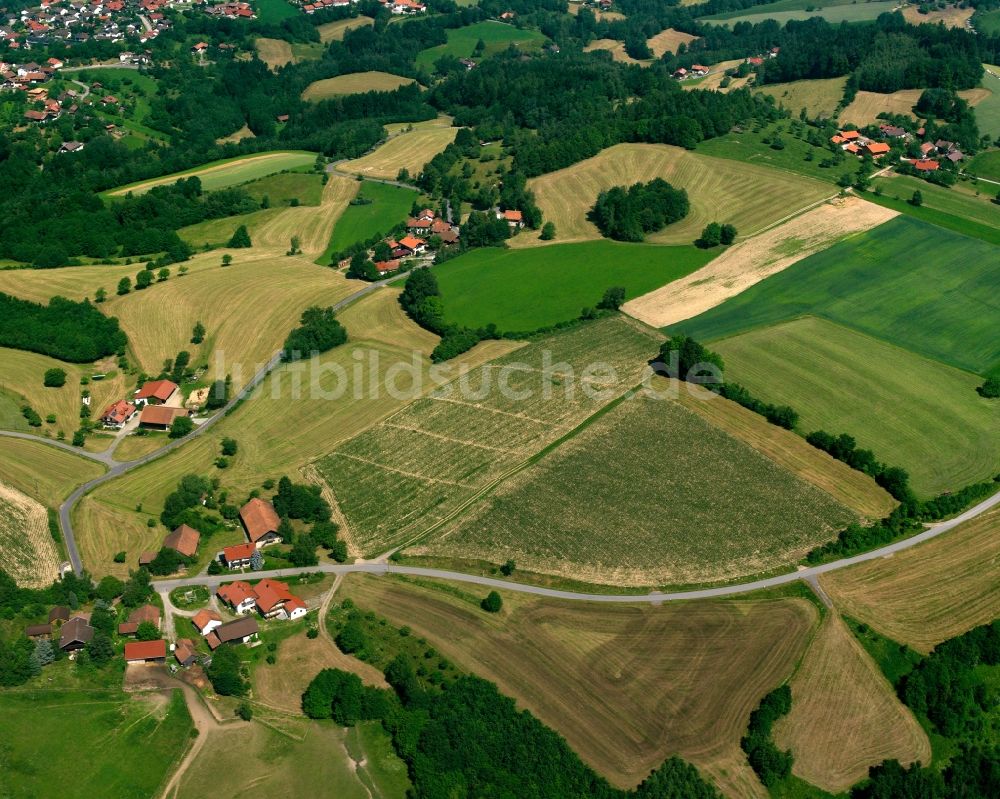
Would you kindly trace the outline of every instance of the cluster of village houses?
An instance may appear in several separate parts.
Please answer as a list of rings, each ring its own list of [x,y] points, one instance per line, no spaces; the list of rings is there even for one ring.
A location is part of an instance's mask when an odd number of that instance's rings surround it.
[[[104,428],[119,430],[123,429],[138,416],[138,427],[153,430],[168,430],[175,418],[189,415],[190,411],[182,406],[183,397],[179,385],[169,380],[164,379],[145,382],[129,399],[122,399],[112,403],[105,408],[99,419]]]
[[[933,142],[925,141],[920,144],[920,157],[905,159],[919,172],[932,172],[940,169],[940,161],[946,159],[955,164],[963,159],[964,155],[953,142],[939,139]],[[831,137],[831,142],[847,153],[861,157],[867,155],[877,159],[890,152],[890,144],[874,140],[857,130],[841,130]],[[925,135],[925,127],[919,127],[913,135],[901,127],[883,123],[878,126],[882,138],[909,142]]]
[[[689,68],[678,68],[671,74],[675,79],[680,80],[703,77],[711,71],[711,67],[699,64],[694,64]],[[751,66],[759,66],[763,64],[766,58],[776,58],[780,51],[780,47],[772,47],[766,54],[748,57],[744,61]]]
[[[260,628],[257,620],[295,620],[307,615],[308,604],[293,593],[287,583],[266,577],[254,584],[241,580],[223,584],[217,589],[216,596],[237,618],[227,621],[217,611],[206,608],[195,613],[191,621],[209,649],[213,651],[224,643],[235,644],[252,643],[258,639]],[[273,506],[263,499],[253,498],[240,509],[240,516],[247,539],[245,543],[224,548],[216,558],[231,571],[249,567],[254,553],[262,547],[282,542],[278,530],[280,519]],[[87,615],[72,613],[68,607],[60,606],[49,611],[48,623],[28,626],[24,633],[30,638],[52,638],[58,631],[58,647],[69,653],[82,649],[93,639],[95,632]],[[125,643],[124,656],[127,663],[166,662],[169,653],[179,666],[190,666],[199,660],[196,643],[191,638],[180,638],[172,645],[163,638],[144,641],[135,640]],[[118,635],[124,637],[135,636],[144,622],[161,629],[161,610],[153,604],[146,604],[134,609],[118,627]],[[186,557],[193,557],[197,552],[201,533],[187,525],[182,525],[165,537],[162,546],[174,549]],[[150,559],[154,553],[142,553],[140,563]]]
[[[409,15],[425,13],[427,9],[426,4],[417,0],[377,0],[381,5],[393,14],[400,15]],[[335,8],[348,7],[359,0],[313,0],[301,4],[302,11],[307,14],[313,14],[328,8]]]

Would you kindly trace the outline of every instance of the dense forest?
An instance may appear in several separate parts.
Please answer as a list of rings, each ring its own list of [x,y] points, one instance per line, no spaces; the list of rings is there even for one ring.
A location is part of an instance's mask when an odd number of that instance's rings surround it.
[[[0,346],[36,352],[66,361],[80,363],[92,362],[102,357],[123,352],[128,341],[116,318],[108,318],[87,301],[77,302],[60,297],[53,297],[47,306],[0,293]]]

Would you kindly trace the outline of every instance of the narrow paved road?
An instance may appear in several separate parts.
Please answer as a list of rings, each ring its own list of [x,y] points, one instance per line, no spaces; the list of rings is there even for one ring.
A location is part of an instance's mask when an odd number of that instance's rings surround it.
[[[750,582],[700,589],[672,592],[640,594],[597,594],[553,589],[483,576],[432,568],[412,567],[381,563],[337,564],[321,564],[315,567],[295,568],[240,574],[206,575],[155,582],[155,588],[161,592],[188,585],[202,585],[212,588],[234,579],[260,579],[266,577],[286,577],[308,572],[320,572],[340,575],[352,573],[407,575],[451,580],[558,599],[614,603],[657,603],[669,601],[720,598],[785,585],[801,579],[811,583],[820,575],[868,561],[882,558],[907,549],[945,533],[1000,504],[1000,492],[956,517],[937,524],[914,536],[859,555]]]
[[[101,453],[92,453],[57,440],[26,433],[0,430],[0,436],[28,440],[59,448],[104,464],[109,469],[104,474],[79,486],[59,508],[59,518],[70,562],[76,575],[82,574],[83,568],[72,525],[71,514],[77,502],[88,492],[105,482],[166,455],[195,438],[203,435],[240,402],[247,397],[281,362],[280,350],[253,377],[222,409],[199,425],[186,437],[172,441],[159,449],[135,460],[121,462],[114,460],[112,451]],[[396,280],[399,276],[366,284],[357,291],[333,305],[334,311],[339,311],[366,295]]]

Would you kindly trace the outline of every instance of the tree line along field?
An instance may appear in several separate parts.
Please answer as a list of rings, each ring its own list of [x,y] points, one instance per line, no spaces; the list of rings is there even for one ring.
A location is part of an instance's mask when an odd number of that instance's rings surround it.
[[[924,498],[992,477],[1000,471],[1000,424],[995,407],[975,392],[983,379],[814,316],[759,329],[711,344],[725,359],[727,378],[741,384],[766,401],[789,404],[800,413],[799,428],[804,434],[818,429],[855,436],[860,447],[872,449],[880,460],[907,469],[915,492]]]
[[[200,178],[203,190],[215,190],[225,188],[296,167],[310,166],[315,162],[316,154],[303,151],[277,151],[242,156],[208,164],[203,166],[154,179],[131,184],[106,191],[103,195],[111,197],[129,193],[140,194],[157,185],[170,184],[181,178],[196,176]]]
[[[528,331],[577,318],[582,308],[596,306],[608,287],[624,286],[627,298],[634,298],[691,273],[707,263],[715,253],[690,246],[661,246],[600,240],[529,249],[480,248],[466,253],[435,267],[448,322],[475,328],[494,323],[503,331]]]
[[[325,252],[318,260],[324,264],[329,264],[332,257],[359,242],[367,240],[378,234],[385,234],[398,223],[405,220],[413,203],[420,195],[415,190],[370,180],[361,183],[355,201],[367,201],[349,204],[337,220]]]
[[[59,575],[58,567],[60,562],[59,551],[49,530],[47,510],[40,503],[23,493],[0,482],[0,568],[14,579],[18,586],[40,588],[49,586]]]
[[[548,445],[567,434],[611,400],[637,384],[645,364],[658,345],[656,334],[622,317],[612,317],[589,323],[570,331],[542,338],[513,354],[491,361],[488,366],[445,384],[426,397],[410,403],[384,421],[341,445],[315,464],[321,476],[328,483],[346,522],[345,536],[361,553],[379,552],[419,536]],[[583,369],[598,361],[615,369],[589,375],[587,392],[579,384]],[[509,392],[498,390],[498,370],[513,363],[522,366],[508,375]],[[546,356],[553,367],[545,374]]]
[[[161,527],[148,528],[147,520],[158,516],[165,499],[186,473],[218,477],[234,497],[244,497],[268,478],[276,480],[283,475],[322,483],[310,463],[405,405],[412,385],[403,374],[393,378],[400,395],[393,396],[383,389],[373,394],[370,385],[383,386],[388,370],[411,363],[416,353],[423,390],[428,391],[429,354],[440,339],[414,325],[398,307],[398,289],[380,289],[352,304],[338,315],[350,338],[346,345],[322,354],[305,379],[296,376],[295,367],[281,366],[265,379],[260,389],[216,425],[211,435],[200,437],[162,458],[102,485],[83,498],[74,511],[73,523],[81,554],[89,572],[98,576],[109,573],[124,577],[138,552],[155,547],[165,533]],[[464,363],[470,368],[520,346],[514,342],[485,342],[457,360],[456,367]],[[226,436],[236,439],[240,448],[224,471],[214,465],[219,453],[219,441]],[[336,369],[342,369],[350,380],[339,397]],[[129,564],[114,564],[112,555],[124,549],[129,553]],[[355,368],[359,363],[364,365],[362,382],[354,382]],[[370,363],[375,365],[375,378],[369,383]]]
[[[142,697],[126,695],[119,690],[38,690],[0,693],[0,733],[4,741],[4,767],[0,783],[10,796],[60,796],[66,799],[88,799],[95,796],[154,797],[188,745],[193,725],[180,691],[174,691],[164,703],[158,694]],[[68,779],[66,764],[81,764]],[[53,747],[58,747],[58,757],[53,757]]]
[[[566,602],[503,592],[503,610],[497,615],[484,614],[466,585],[349,575],[340,590],[362,609],[376,612],[396,625],[410,627],[454,663],[498,684],[499,688],[563,736],[582,759],[618,787],[633,787],[668,756],[678,754],[693,763],[728,796],[767,796],[738,746],[749,714],[763,696],[790,676],[819,618],[813,604],[798,598],[672,603],[660,607]]]
[[[713,341],[806,315],[819,316],[960,369],[985,375],[1000,364],[1000,339],[994,334],[1000,321],[1000,312],[994,300],[1000,287],[1000,275],[992,267],[995,249],[985,243],[901,215],[863,234],[855,236],[799,262],[702,315],[679,324],[679,328],[703,341]]]
[[[369,71],[342,75],[313,82],[303,91],[302,99],[315,102],[339,96],[375,91],[390,92],[414,82],[414,79],[379,71]]]
[[[338,170],[366,177],[395,180],[401,169],[407,169],[411,175],[418,175],[425,164],[450,144],[457,134],[457,128],[451,127],[450,119],[440,118],[426,122],[410,125],[391,135],[387,141],[365,156],[338,164]]]
[[[867,776],[869,768],[888,760],[897,760],[906,766],[917,761],[929,764],[932,754],[929,738],[911,711],[900,702],[890,684],[835,611],[826,612],[821,625],[790,682],[792,697],[791,712],[774,726],[773,740],[782,749],[790,749],[794,755],[793,774],[826,791],[837,793],[847,790]]]
[[[938,644],[994,620],[1000,595],[1000,510],[995,509],[961,525],[952,531],[886,559],[873,561],[823,575],[821,582],[823,588],[846,614],[871,626],[884,636],[926,654]]]
[[[826,493],[695,413],[668,399],[637,396],[621,403],[532,466],[508,480],[412,551],[416,554],[498,563],[511,559],[531,571],[615,586],[685,585],[736,580],[790,565],[858,517]],[[671,384],[662,390],[687,390],[685,385]]]
[[[754,165],[716,159],[668,145],[619,144],[572,166],[529,180],[529,185],[546,220],[555,223],[557,241],[575,241],[601,238],[598,228],[586,218],[600,192],[617,185],[628,185],[658,177],[687,192],[691,207],[687,217],[646,238],[651,243],[692,243],[706,224],[713,221],[733,223],[744,237],[832,194],[831,187],[804,177],[794,177]],[[521,235],[511,242],[515,246],[538,243],[538,238]]]
[[[416,66],[429,70],[433,68],[435,62],[443,56],[448,55],[458,58],[470,58],[478,42],[482,40],[485,44],[485,56],[505,50],[512,44],[522,49],[539,49],[547,38],[534,29],[521,29],[495,20],[488,20],[459,28],[446,30],[448,43],[423,50],[416,57]]]

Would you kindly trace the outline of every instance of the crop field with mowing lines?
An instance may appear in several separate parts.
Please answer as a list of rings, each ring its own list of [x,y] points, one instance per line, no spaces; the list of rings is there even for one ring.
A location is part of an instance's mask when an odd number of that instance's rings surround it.
[[[754,89],[754,94],[764,94],[773,97],[776,105],[783,106],[794,115],[797,115],[800,109],[805,108],[810,118],[831,117],[842,98],[847,77],[812,80],[803,80],[787,83],[768,84]]]
[[[869,767],[894,758],[906,766],[915,761],[930,763],[931,749],[927,736],[914,716],[898,699],[893,688],[844,623],[834,612],[829,612],[791,682],[792,702],[791,712],[774,726],[774,741],[782,749],[791,749],[794,756],[793,774],[825,790],[836,793],[846,790],[867,776]]]
[[[1000,592],[1000,509],[995,509],[937,538],[896,554],[892,558],[873,561],[825,575],[821,578],[822,585],[838,607],[854,618],[867,623],[883,635],[926,654],[939,643],[996,618]]]
[[[337,220],[325,252],[318,260],[322,263],[330,263],[333,256],[358,242],[367,240],[373,236],[386,233],[399,222],[404,221],[408,215],[412,204],[420,194],[414,190],[372,181],[361,182],[356,198],[371,200],[364,204],[349,204]]]
[[[781,174],[765,168],[715,159],[668,145],[622,144],[604,150],[596,156],[561,170],[531,179],[528,184],[547,220],[555,223],[558,242],[600,239],[600,231],[586,218],[600,192],[617,185],[629,185],[659,177],[687,191],[691,207],[686,218],[646,237],[649,243],[692,243],[706,224],[713,221],[734,223],[743,238],[831,194],[830,187],[818,181]],[[529,243],[529,238],[523,234],[514,241],[517,245]],[[538,242],[536,235],[530,243]]]
[[[811,446],[799,435],[767,422],[763,417],[731,401],[716,397],[710,401],[697,398],[683,390],[677,393],[677,401],[686,408],[703,417],[707,422],[749,445],[795,475],[828,493],[840,504],[849,508],[859,515],[873,520],[884,518],[898,503],[871,478]]]
[[[315,102],[340,96],[374,91],[385,92],[390,92],[414,82],[414,79],[377,71],[364,72],[347,74],[317,81],[311,84],[303,91],[302,99]]]
[[[738,382],[766,401],[789,404],[800,413],[799,428],[806,433],[819,429],[834,433],[847,432],[856,438],[860,447],[871,448],[882,461],[908,469],[915,492],[927,497],[995,476],[1000,470],[1000,417],[992,400],[981,398],[975,391],[982,379],[821,319],[808,317],[788,323],[767,327],[711,344],[725,358],[727,378]]]
[[[457,128],[451,127],[449,120],[444,119],[417,126],[394,135],[372,152],[360,158],[342,163],[337,167],[342,171],[369,177],[394,180],[401,169],[407,169],[411,175],[418,175],[423,166],[452,142],[457,134]]]
[[[177,179],[198,176],[202,183],[202,188],[207,191],[225,188],[289,169],[304,166],[310,166],[315,162],[316,154],[303,151],[278,151],[255,154],[228,159],[154,179],[138,182],[107,191],[105,195],[110,196],[123,195],[129,192],[140,194],[157,185],[176,183]]]
[[[11,487],[0,483],[0,567],[22,587],[46,587],[58,578],[59,552],[49,531],[47,511],[38,501]]]
[[[647,45],[657,59],[667,52],[676,53],[678,46],[682,43],[686,45],[700,38],[696,36],[669,28],[668,28],[647,40]]]
[[[859,91],[853,101],[840,114],[840,124],[853,124],[861,127],[878,122],[878,113],[892,113],[917,118],[912,110],[922,93],[922,89],[907,89],[888,94]],[[990,97],[990,91],[980,88],[959,91],[958,95],[974,106]]]
[[[658,345],[654,334],[622,318],[609,318],[542,339],[434,391],[430,396],[413,402],[378,425],[342,445],[316,464],[320,474],[328,483],[347,522],[349,538],[361,552],[370,553],[410,540],[452,513],[550,443],[566,435],[612,399],[637,384],[648,359]],[[581,370],[597,361],[611,365],[616,373],[590,373],[586,390],[578,383],[585,377]],[[507,376],[510,391],[499,391],[500,374]],[[546,352],[551,359],[546,374]],[[502,369],[512,363],[521,368]],[[523,390],[531,396],[518,397]]]
[[[19,411],[9,428],[41,433],[45,431],[55,434],[60,429],[70,437],[79,425],[79,414],[83,390],[90,391],[92,417],[97,418],[109,402],[122,396],[125,391],[126,381],[124,376],[116,367],[114,359],[102,362],[100,366],[71,364],[43,355],[20,350],[0,348],[0,359],[4,367],[0,380],[0,391],[17,396],[18,409],[23,401],[27,401],[43,419],[43,428],[30,429]],[[59,388],[43,387],[43,375],[49,368],[61,368],[67,373],[65,385]],[[80,385],[81,378],[107,371],[113,372],[113,376],[100,381],[91,381],[85,388]],[[55,424],[50,424],[44,421],[50,413],[56,416]]]
[[[127,566],[112,563],[114,553],[125,548],[133,555],[162,539],[163,530],[147,528],[147,518],[158,515],[165,499],[183,475],[194,473],[220,477],[223,486],[241,497],[269,477],[276,480],[286,474],[300,481],[308,464],[402,407],[411,397],[412,382],[404,371],[392,378],[397,394],[391,395],[385,387],[386,372],[410,364],[416,351],[423,392],[433,387],[427,379],[428,356],[438,339],[412,323],[397,306],[398,289],[382,289],[359,300],[338,315],[350,335],[349,344],[320,355],[317,365],[301,376],[297,367],[279,367],[237,411],[220,421],[211,434],[194,440],[173,453],[103,485],[82,500],[73,520],[83,559],[91,573],[127,575]],[[471,367],[518,347],[513,341],[482,343],[457,361]],[[221,437],[237,438],[240,450],[224,471],[214,466]],[[373,367],[378,377],[376,391],[367,377]],[[361,382],[354,380],[358,364],[363,365]],[[134,511],[141,504],[144,512]]]
[[[104,467],[93,461],[39,442],[0,437],[0,481],[11,486],[50,507],[56,507],[80,484],[97,477],[105,471]]]
[[[416,66],[431,70],[435,62],[443,56],[450,55],[456,58],[470,58],[479,40],[484,42],[486,56],[506,50],[512,43],[523,50],[538,50],[547,39],[538,31],[518,28],[495,20],[488,20],[459,28],[446,30],[448,43],[423,50],[416,56]]]
[[[193,247],[198,248],[208,247],[213,248],[225,247],[238,227],[245,226],[253,242],[258,231],[266,222],[284,212],[280,206],[233,216],[207,220],[181,228],[177,231],[179,236]]]
[[[750,712],[764,694],[789,677],[818,618],[814,606],[802,599],[751,600],[679,603],[660,607],[562,602],[503,592],[504,610],[495,616],[483,613],[467,587],[350,575],[341,590],[361,607],[387,617],[393,624],[409,626],[456,664],[498,684],[499,688],[563,736],[582,759],[617,786],[633,787],[669,756],[677,753],[695,764],[730,796],[766,796],[738,747]]]
[[[604,240],[529,249],[481,248],[459,256],[435,268],[445,305],[447,321],[476,328],[492,323],[505,331],[528,331],[579,317],[582,308],[596,306],[609,286],[623,286],[626,290],[626,298],[632,299],[688,275],[706,264],[715,254],[692,246],[667,246],[623,243]]]
[[[218,253],[198,255],[194,260],[211,260],[216,268],[200,270],[106,302],[107,313],[117,317],[129,338],[130,348],[145,371],[156,374],[165,359],[174,357],[180,349],[192,353],[192,364],[208,364],[206,379],[222,378],[231,373],[235,387],[240,387],[280,348],[289,331],[296,326],[302,311],[312,305],[330,305],[358,288],[333,270],[323,269],[301,258],[289,258],[251,249],[232,251],[235,260],[229,268],[220,267]],[[207,330],[203,345],[190,344],[193,326],[200,320]]]
[[[320,35],[321,42],[326,45],[331,41],[339,41],[343,39],[347,31],[355,28],[367,26],[373,24],[374,20],[368,16],[359,15],[359,16],[327,23],[317,26],[317,30]]]
[[[983,242],[901,216],[862,234],[849,238],[786,269],[702,315],[678,324],[678,328],[704,341],[716,340],[809,314],[820,316],[960,368],[982,374],[1000,366],[1000,338],[994,334],[1000,326],[1000,307],[994,302],[1000,291],[1000,272],[994,268],[996,249]]]
[[[675,402],[639,397],[623,402],[535,464],[511,478],[411,552],[418,554],[502,563],[511,558],[528,570],[594,583],[635,586],[687,585],[729,580],[758,574],[792,564],[857,517],[829,494],[800,479],[764,455]]]
[[[143,268],[142,264],[125,265],[93,265],[47,269],[16,269],[0,270],[0,291],[25,299],[45,304],[54,296],[58,295],[74,300],[93,299],[95,291],[103,286],[110,296],[114,296],[117,283],[124,276],[134,281],[135,274]],[[193,271],[193,267],[189,261],[188,266]]]
[[[95,796],[154,797],[189,743],[192,723],[180,691],[174,691],[168,702],[157,701],[160,697],[142,698],[128,696],[119,691],[54,690],[8,692],[0,696],[0,734],[5,742],[4,770],[1,779],[7,795],[90,799]],[[85,764],[68,779],[65,770],[54,765],[51,748],[58,741],[60,763]]]

